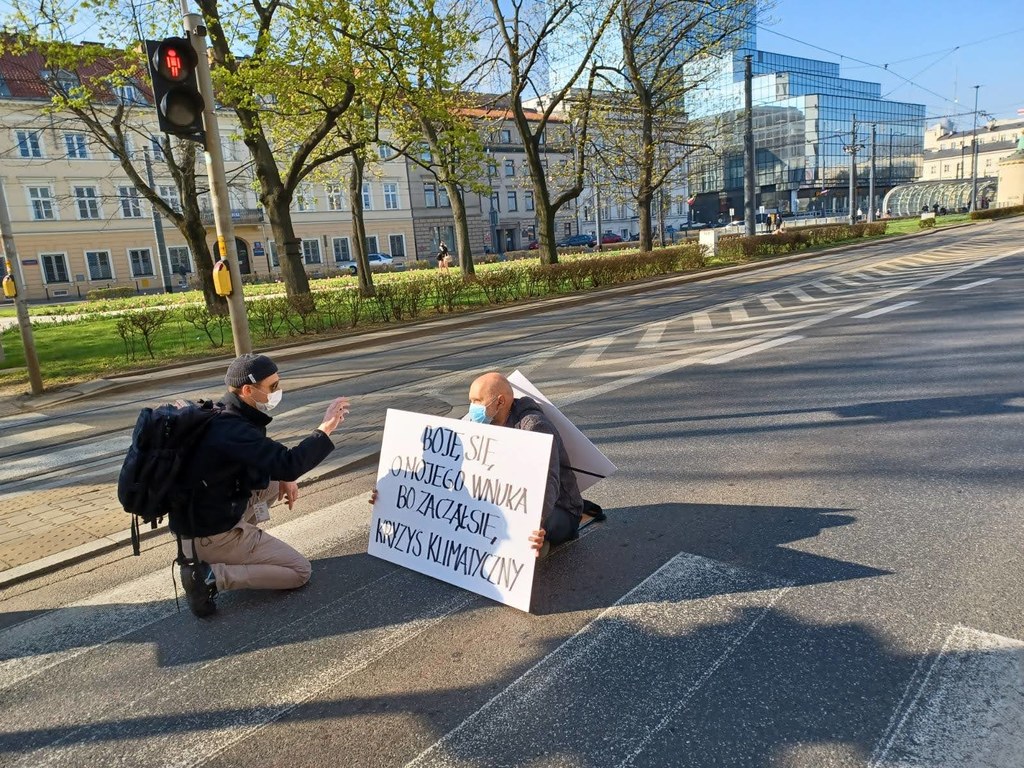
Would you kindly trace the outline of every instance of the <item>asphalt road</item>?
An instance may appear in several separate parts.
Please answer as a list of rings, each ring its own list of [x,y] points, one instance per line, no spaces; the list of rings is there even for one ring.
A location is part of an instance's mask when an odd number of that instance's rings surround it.
[[[293,594],[228,593],[212,622],[176,612],[169,570],[171,544],[153,545],[140,559],[108,556],[5,591],[0,603],[0,765],[423,766],[999,766],[1024,766],[1024,624],[1021,619],[1024,398],[1021,341],[1024,223],[1005,222],[876,246],[782,268],[504,321],[453,337],[424,339],[288,366],[285,420],[316,422],[315,409],[339,391],[381,406],[390,398],[420,395],[463,412],[467,382],[480,369],[520,367],[621,469],[591,491],[609,517],[538,565],[531,614],[519,612],[365,555],[371,470],[356,471],[311,485],[295,513],[281,515],[275,531],[314,559],[313,582]],[[139,406],[112,400],[40,417],[40,429],[73,422],[106,440]],[[12,462],[46,453],[43,439],[8,448]],[[216,387],[201,381],[188,394]]]

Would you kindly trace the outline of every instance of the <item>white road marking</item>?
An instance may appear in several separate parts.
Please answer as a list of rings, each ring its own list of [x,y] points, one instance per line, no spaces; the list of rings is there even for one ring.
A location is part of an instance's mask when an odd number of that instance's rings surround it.
[[[707,360],[702,363],[709,365],[717,365],[726,363],[769,349],[789,343],[801,340],[805,337],[797,335],[793,335],[780,338],[772,339],[741,348]]]
[[[34,412],[27,412],[14,415],[0,417],[0,429],[12,429],[39,421],[47,418],[46,414]]]
[[[886,291],[849,306],[844,306],[823,314],[817,313],[812,316],[778,328],[753,339],[744,339],[721,348],[666,361],[625,375],[586,389],[579,390],[564,398],[552,399],[556,406],[570,402],[576,403],[613,392],[689,366],[699,364],[713,357],[723,349],[735,348],[776,337],[772,334],[783,334],[822,324],[837,318],[895,298],[910,292],[958,275],[1001,259],[1024,254],[1024,249],[993,256],[957,267],[947,272],[932,276],[913,284]]]
[[[658,345],[670,321],[662,321],[654,323],[647,328],[637,345],[637,348],[652,348]]]
[[[776,300],[770,296],[762,296],[757,298],[769,311],[783,312],[787,309]]]
[[[825,293],[832,294],[836,294],[841,293],[841,290],[834,287],[822,281],[815,281],[815,282],[809,284]]]
[[[20,431],[15,434],[0,437],[0,451],[20,445],[25,445],[35,442],[58,438],[84,431],[89,430],[90,426],[80,423],[70,422],[68,423],[58,423],[54,425],[27,431]],[[0,425],[2,427],[8,425]]]
[[[1020,768],[1024,763],[1024,642],[959,625],[951,629],[940,651],[933,658],[924,657],[871,757],[870,768],[961,768],[965,766],[984,766],[988,768]]]
[[[967,290],[987,284],[1000,280],[1002,278],[997,277],[993,278],[989,278],[976,281],[971,283],[959,285],[952,288],[950,290],[958,291]]]
[[[849,287],[856,288],[860,289],[865,287],[864,283],[857,282],[846,277],[842,276],[838,276],[831,278],[833,282],[837,282],[845,285]]]
[[[693,325],[696,332],[708,331],[713,329],[713,325],[710,316],[709,312],[696,312],[698,313],[693,313],[692,318]]]
[[[575,764],[629,766],[678,715],[736,651],[790,588],[790,582],[681,552],[406,765],[410,768],[476,765],[521,765],[531,763],[539,743],[557,756],[560,745],[572,750]],[[589,697],[583,709],[615,716],[588,720],[581,713],[578,691],[586,691]],[[726,627],[719,633],[692,633],[693,627]]]
[[[919,303],[916,301],[904,301],[897,304],[879,308],[854,316],[855,319],[868,319],[892,312]]]
[[[36,475],[55,470],[80,462],[126,452],[131,442],[129,433],[91,443],[87,443],[38,455],[6,461],[0,467],[0,483],[16,480],[32,475]]]
[[[750,319],[749,315],[743,303],[741,302],[729,306],[731,321],[735,323],[744,323],[749,321]]]
[[[616,336],[607,336],[589,342],[586,347],[586,351],[570,363],[570,367],[588,367],[593,365],[598,361],[605,350],[616,340]]]
[[[787,292],[793,295],[801,302],[807,303],[820,301],[821,299],[810,295],[798,287],[788,288]]]
[[[53,667],[71,660],[103,644],[110,643],[176,612],[170,572],[161,565],[160,570],[0,631],[0,691]],[[339,503],[272,528],[271,532],[308,556],[324,550],[368,524],[366,497],[360,496]]]

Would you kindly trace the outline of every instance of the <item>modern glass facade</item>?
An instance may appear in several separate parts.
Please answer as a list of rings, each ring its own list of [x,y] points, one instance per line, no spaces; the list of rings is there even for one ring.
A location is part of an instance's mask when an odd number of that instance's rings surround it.
[[[925,106],[882,99],[880,84],[840,77],[839,64],[756,50],[756,27],[752,27],[737,40],[731,55],[712,69],[698,74],[708,79],[708,88],[689,102],[690,118],[705,124],[715,152],[693,159],[689,189],[696,195],[694,220],[711,221],[733,209],[737,216],[743,213],[743,106],[744,54],[752,55],[753,122],[756,164],[757,205],[783,212],[849,210],[850,144],[857,145],[857,194],[853,207],[866,209],[869,204],[878,209],[886,192],[894,186],[911,181],[920,175],[925,124]],[[875,200],[867,202],[870,161],[872,124],[874,128]]]

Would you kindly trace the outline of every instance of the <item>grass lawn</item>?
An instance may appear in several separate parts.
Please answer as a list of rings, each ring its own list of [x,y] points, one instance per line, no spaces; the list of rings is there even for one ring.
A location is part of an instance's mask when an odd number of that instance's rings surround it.
[[[921,231],[920,222],[920,218],[909,218],[889,221],[887,227],[886,235],[894,235],[911,233]],[[963,213],[936,217],[936,228],[965,222],[970,220],[969,214]]]

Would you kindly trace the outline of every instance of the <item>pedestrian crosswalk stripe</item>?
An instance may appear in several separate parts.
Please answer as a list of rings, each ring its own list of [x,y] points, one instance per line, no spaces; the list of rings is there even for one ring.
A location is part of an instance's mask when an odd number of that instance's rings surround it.
[[[65,422],[26,431],[21,431],[0,437],[0,451],[17,446],[26,446],[32,443],[56,439],[89,430],[90,427],[84,424],[72,422]]]
[[[932,655],[924,655],[871,758],[869,768],[959,768],[963,766],[985,766],[989,768],[1020,768],[1024,759],[1024,642],[958,625],[950,629],[940,650]]]

